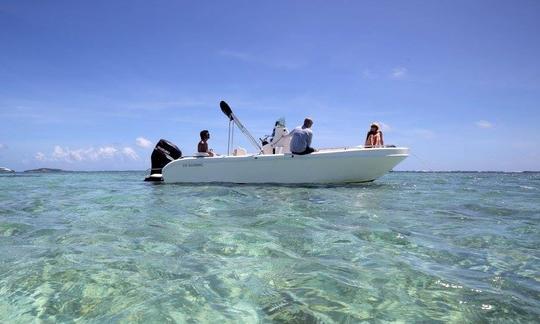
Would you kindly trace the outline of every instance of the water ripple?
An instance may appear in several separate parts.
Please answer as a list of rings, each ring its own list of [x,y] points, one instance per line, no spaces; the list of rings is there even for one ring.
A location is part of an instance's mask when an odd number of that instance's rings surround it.
[[[0,177],[0,321],[14,323],[43,322],[218,322],[235,323],[284,322],[288,323],[375,322],[535,322],[540,315],[540,258],[537,251],[540,244],[539,174],[461,173],[391,173],[372,185],[314,186],[155,185],[142,182],[143,174],[135,172],[36,174]]]

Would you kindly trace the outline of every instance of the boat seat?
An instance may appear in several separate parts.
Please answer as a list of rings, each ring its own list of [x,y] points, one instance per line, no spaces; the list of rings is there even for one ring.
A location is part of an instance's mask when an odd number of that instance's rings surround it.
[[[247,150],[243,148],[239,147],[240,148],[235,148],[232,155],[235,156],[243,156],[247,155]]]

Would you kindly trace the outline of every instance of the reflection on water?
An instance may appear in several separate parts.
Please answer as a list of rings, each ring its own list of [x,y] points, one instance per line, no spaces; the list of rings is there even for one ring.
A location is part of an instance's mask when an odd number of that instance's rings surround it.
[[[0,176],[0,322],[26,323],[38,319],[63,322],[78,320],[100,322],[297,322],[422,321],[475,322],[489,320],[536,321],[540,314],[539,258],[540,174],[483,174],[391,173],[373,184],[338,186],[309,186],[157,185],[142,182],[143,172],[111,172]]]

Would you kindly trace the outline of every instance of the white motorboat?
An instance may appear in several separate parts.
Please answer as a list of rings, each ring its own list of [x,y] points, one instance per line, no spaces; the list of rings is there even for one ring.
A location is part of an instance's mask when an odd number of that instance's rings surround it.
[[[189,157],[173,161],[165,166],[162,173],[163,181],[172,183],[183,182],[193,182],[268,183],[300,184],[305,183],[338,183],[367,182],[375,180],[385,174],[408,156],[408,149],[395,147],[371,148],[363,148],[359,147],[329,150],[321,150],[308,155],[295,155],[290,153],[265,155],[261,154],[242,156],[196,157]]]
[[[273,138],[262,140],[262,146],[255,140],[234,114],[228,105],[223,100],[220,104],[222,111],[229,117],[230,125],[234,123],[248,138],[259,151],[255,154],[247,154],[244,149],[234,150],[234,154],[230,155],[209,157],[200,155],[196,156],[182,157],[180,150],[172,143],[162,140],[157,144],[152,155],[152,170],[151,175],[145,179],[151,181],[163,181],[167,183],[260,183],[293,184],[343,183],[370,182],[382,176],[391,170],[408,156],[408,148],[391,146],[367,148],[362,146],[347,148],[321,149],[311,154],[305,155],[298,155],[290,153],[288,146],[290,139],[284,125],[277,122]],[[229,135],[229,149],[232,140]],[[231,126],[228,133],[231,134]]]
[[[4,167],[0,167],[0,173],[14,173],[15,171],[11,169]]]

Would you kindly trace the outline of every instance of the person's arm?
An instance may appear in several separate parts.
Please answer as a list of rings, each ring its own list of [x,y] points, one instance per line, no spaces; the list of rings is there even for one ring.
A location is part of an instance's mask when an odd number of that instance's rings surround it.
[[[313,134],[311,130],[310,129],[307,133],[308,137],[307,135],[307,147],[311,147],[311,145]]]
[[[383,134],[382,131],[379,132],[380,136],[380,145],[383,146],[384,146]]]
[[[372,135],[368,132],[367,136],[366,137],[365,146],[371,146],[372,144]]]

